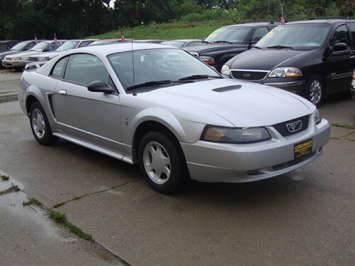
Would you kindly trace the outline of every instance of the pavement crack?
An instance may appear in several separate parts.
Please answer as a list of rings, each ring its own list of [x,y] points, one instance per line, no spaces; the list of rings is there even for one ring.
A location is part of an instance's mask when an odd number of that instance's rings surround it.
[[[71,202],[82,199],[83,198],[94,195],[109,191],[110,190],[126,186],[127,185],[137,182],[141,180],[141,178],[139,178],[134,180],[133,180],[119,185],[110,187],[96,191],[83,194],[83,195],[73,197],[73,198],[53,205],[50,209],[54,208],[58,208],[70,202]]]

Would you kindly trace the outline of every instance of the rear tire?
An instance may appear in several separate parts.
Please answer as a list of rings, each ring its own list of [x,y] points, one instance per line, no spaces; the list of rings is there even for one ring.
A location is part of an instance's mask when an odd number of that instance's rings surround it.
[[[47,117],[43,108],[38,102],[34,102],[31,106],[30,111],[30,123],[32,132],[34,136],[37,141],[38,142],[43,145],[51,145],[57,142],[59,138],[52,135],[52,133]]]
[[[181,189],[184,185],[187,179],[186,163],[178,148],[167,136],[159,132],[148,132],[142,139],[139,145],[139,162],[141,171],[150,186],[157,191],[164,194],[171,194]]]
[[[303,94],[303,96],[317,106],[319,106],[323,99],[324,95],[324,91],[322,79],[317,75],[314,75],[310,77],[306,83],[305,88]]]

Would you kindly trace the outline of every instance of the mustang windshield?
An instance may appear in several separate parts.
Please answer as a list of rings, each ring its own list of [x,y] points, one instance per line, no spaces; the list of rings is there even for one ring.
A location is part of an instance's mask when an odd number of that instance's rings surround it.
[[[180,49],[174,49],[168,48],[166,49],[157,49],[135,50],[127,52],[118,53],[109,55],[108,58],[123,87],[127,90],[131,90],[133,88],[142,88],[144,87],[162,85],[172,83],[179,83],[180,79],[188,77],[191,83],[193,78],[201,80],[201,77],[208,78],[222,78],[219,74],[207,65],[188,53]]]
[[[320,47],[324,41],[330,28],[330,26],[326,24],[313,24],[289,24],[281,25],[275,28],[263,37],[255,46],[258,48],[271,48],[273,49],[278,48],[283,49],[287,48],[296,49],[304,49],[308,50],[315,49]]]

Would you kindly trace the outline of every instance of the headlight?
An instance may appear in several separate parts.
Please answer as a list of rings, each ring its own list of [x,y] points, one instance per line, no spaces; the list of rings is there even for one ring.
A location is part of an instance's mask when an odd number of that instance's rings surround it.
[[[201,56],[198,58],[206,63],[206,64],[213,65],[215,64],[215,62],[214,58],[213,58],[209,56]]]
[[[247,143],[251,143],[265,141],[271,139],[269,132],[264,127],[246,128],[231,128],[211,126],[206,126],[201,137],[201,140],[213,142],[228,143],[241,143],[239,144]]]
[[[289,67],[280,67],[282,68],[277,68],[272,71],[269,75],[269,77],[301,77],[302,75],[301,71],[297,68]]]
[[[223,65],[221,70],[221,74],[225,75],[230,76],[230,70],[229,66],[225,65]]]
[[[319,111],[318,110],[317,108],[313,113],[313,117],[316,124],[319,124],[322,120],[322,118]]]

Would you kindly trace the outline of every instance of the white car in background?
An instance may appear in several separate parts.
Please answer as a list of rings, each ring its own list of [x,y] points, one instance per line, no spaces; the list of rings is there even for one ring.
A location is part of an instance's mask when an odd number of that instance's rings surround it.
[[[53,52],[52,52],[33,54],[28,57],[29,63],[27,63],[25,67],[26,69],[37,68],[41,66],[48,61],[58,55],[62,52],[82,47],[86,47],[87,46],[96,40],[97,39],[76,39],[74,40],[69,40],[59,47]]]
[[[65,42],[67,40],[55,40],[57,41],[51,40],[53,41],[42,41],[38,43],[29,50],[24,52],[18,53],[11,55],[7,55],[2,61],[2,65],[6,68],[23,69],[25,66],[29,61],[28,57],[33,54],[39,53],[50,52],[55,50]]]
[[[59,55],[37,69],[22,72],[18,96],[20,105],[29,119],[34,138],[42,145],[50,145],[62,139],[75,143],[131,164],[139,164],[143,175],[151,187],[161,193],[172,193],[182,188],[189,179],[205,182],[249,182],[268,178],[286,173],[310,163],[319,157],[330,136],[330,127],[328,121],[322,118],[315,105],[299,96],[280,89],[233,79],[226,79],[219,73],[203,62],[181,49],[165,45],[145,43],[122,43],[118,45],[92,46],[70,50]]]

